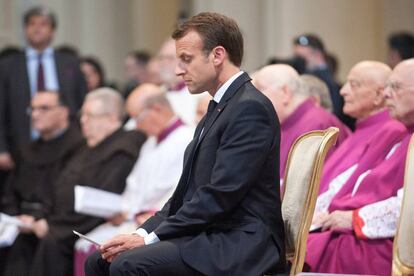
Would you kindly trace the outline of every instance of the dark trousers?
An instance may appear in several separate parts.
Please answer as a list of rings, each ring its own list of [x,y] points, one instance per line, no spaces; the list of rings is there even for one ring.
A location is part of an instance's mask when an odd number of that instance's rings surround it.
[[[113,276],[128,275],[178,275],[182,276],[187,275],[203,275],[183,262],[177,245],[176,240],[174,241],[162,241],[142,247],[129,250],[116,257],[111,264],[102,259],[100,253],[96,252],[90,256],[85,264],[85,276],[101,275],[104,276],[109,275]]]

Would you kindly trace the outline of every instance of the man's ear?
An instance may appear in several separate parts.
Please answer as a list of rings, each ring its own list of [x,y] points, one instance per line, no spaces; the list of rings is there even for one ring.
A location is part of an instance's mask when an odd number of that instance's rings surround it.
[[[385,98],[384,91],[384,87],[380,87],[375,90],[376,95],[375,93],[374,105],[377,106],[382,106],[384,104]]]
[[[213,57],[213,64],[216,66],[221,65],[226,57],[227,57],[227,53],[224,47],[220,46],[216,46],[212,51]]]
[[[289,104],[291,102],[292,98],[292,92],[288,86],[287,85],[283,85],[281,88],[282,98],[282,103],[285,105]]]

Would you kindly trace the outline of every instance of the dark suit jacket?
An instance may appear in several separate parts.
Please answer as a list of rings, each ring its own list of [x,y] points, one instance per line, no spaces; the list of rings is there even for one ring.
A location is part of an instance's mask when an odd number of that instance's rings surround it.
[[[188,180],[188,187],[183,194],[184,202],[176,214],[169,216],[169,210],[173,198],[177,196],[178,189],[161,211],[141,226],[149,233],[153,231],[162,240],[176,241],[180,249],[181,256],[187,264],[206,275],[261,275],[266,271],[274,269],[284,261],[284,231],[281,213],[281,205],[279,191],[279,154],[280,132],[277,116],[270,101],[253,86],[247,74],[243,74],[231,84],[205,126],[201,137],[199,138],[204,119],[197,127],[194,138],[186,149],[183,173],[178,185],[184,185]]]
[[[26,55],[24,51],[20,53],[6,58],[0,62],[0,152],[9,151],[14,155],[19,147],[26,144],[30,141],[30,116],[27,115],[26,110],[30,104],[31,96],[26,61]],[[87,92],[87,86],[79,67],[79,61],[73,56],[55,51],[54,53],[60,90],[70,109],[72,114],[76,114],[82,105],[83,99]]]

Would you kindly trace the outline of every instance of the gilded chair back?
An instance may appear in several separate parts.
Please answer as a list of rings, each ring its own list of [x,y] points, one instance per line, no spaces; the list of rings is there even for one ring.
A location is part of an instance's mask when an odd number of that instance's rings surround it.
[[[323,164],[326,156],[329,150],[335,143],[339,132],[338,128],[332,127],[322,131],[312,131],[299,137],[292,146],[289,153],[285,175],[283,188],[282,213],[285,228],[287,261],[288,259],[291,263],[290,275],[294,275],[302,271],[306,252],[306,243],[313,215],[318,193]]]
[[[404,190],[399,223],[396,236],[394,240],[392,272],[393,276],[408,275],[414,275],[414,201],[412,196],[414,193],[414,134],[411,138],[407,153],[406,162],[404,182]]]

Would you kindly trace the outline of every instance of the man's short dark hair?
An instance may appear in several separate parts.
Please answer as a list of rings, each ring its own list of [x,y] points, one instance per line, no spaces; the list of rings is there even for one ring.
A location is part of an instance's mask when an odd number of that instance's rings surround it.
[[[217,13],[209,12],[202,12],[190,18],[179,25],[172,35],[172,38],[176,40],[185,36],[188,32],[193,31],[197,32],[201,37],[203,41],[203,50],[207,55],[214,47],[221,46],[226,49],[230,60],[234,65],[239,66],[241,65],[243,56],[243,37],[237,24],[233,19]]]
[[[23,20],[24,26],[28,26],[27,25],[32,17],[39,16],[46,17],[48,18],[53,29],[56,29],[57,25],[57,20],[55,14],[48,8],[44,6],[35,6],[26,11],[26,12],[23,17]]]
[[[414,57],[414,35],[408,32],[401,32],[397,33],[391,34],[388,40],[389,47],[394,50],[397,51],[400,56],[402,60],[408,59]]]
[[[294,41],[294,45],[298,45],[305,46],[309,47],[315,50],[317,50],[324,54],[325,52],[325,48],[323,43],[321,39],[317,35],[313,34],[305,34],[298,36]]]

